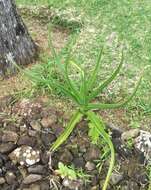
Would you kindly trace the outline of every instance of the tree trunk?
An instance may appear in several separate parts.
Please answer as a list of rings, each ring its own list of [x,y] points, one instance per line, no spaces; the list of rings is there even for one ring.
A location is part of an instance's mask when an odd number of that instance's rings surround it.
[[[31,61],[35,58],[37,50],[37,48],[29,34],[26,27],[23,22],[17,11],[14,1],[15,0],[0,0],[0,75],[7,75],[5,74],[9,72],[11,73],[15,71],[15,69],[14,62],[19,65],[25,65],[31,63]]]

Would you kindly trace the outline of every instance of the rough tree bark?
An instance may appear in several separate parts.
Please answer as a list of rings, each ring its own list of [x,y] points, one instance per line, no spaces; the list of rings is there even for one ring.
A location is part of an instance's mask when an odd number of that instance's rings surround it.
[[[29,34],[25,25],[22,19],[19,15],[16,8],[14,0],[0,0],[0,74],[4,75],[8,72],[6,71],[13,72],[14,72],[14,67],[15,69],[13,62],[14,62],[19,65],[25,65],[30,63],[35,57],[37,53],[37,48]]]

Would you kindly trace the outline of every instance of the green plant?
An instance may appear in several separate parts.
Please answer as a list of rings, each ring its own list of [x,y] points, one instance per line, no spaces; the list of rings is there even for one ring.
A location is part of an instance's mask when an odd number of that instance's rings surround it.
[[[123,52],[122,54],[122,58],[118,66],[108,79],[98,86],[96,86],[97,80],[97,75],[99,71],[100,67],[100,62],[102,54],[103,48],[100,52],[94,69],[91,75],[86,74],[86,71],[72,58],[71,53],[72,46],[73,45],[69,44],[68,49],[68,55],[64,61],[60,60],[60,58],[57,54],[51,43],[52,52],[54,60],[54,65],[55,71],[61,75],[62,80],[58,80],[60,77],[56,78],[50,77],[49,85],[50,85],[52,89],[57,89],[75,102],[77,106],[77,111],[73,115],[70,121],[66,127],[64,132],[60,136],[52,146],[50,149],[51,152],[54,152],[69,136],[78,122],[85,116],[89,122],[90,129],[89,133],[92,138],[94,143],[96,143],[100,136],[102,137],[109,147],[110,149],[111,158],[109,167],[107,175],[102,189],[105,190],[107,189],[108,183],[114,166],[115,158],[115,154],[113,145],[111,139],[109,135],[105,129],[105,125],[102,118],[93,112],[92,110],[105,109],[112,109],[124,107],[133,97],[136,93],[141,81],[142,77],[141,76],[132,94],[127,98],[123,101],[118,103],[112,104],[96,103],[92,103],[95,99],[114,79],[118,74],[122,66],[123,62]],[[76,76],[73,77],[72,72],[76,70]]]
[[[120,62],[118,66],[112,74],[107,79],[97,86],[97,79],[98,73],[100,69],[100,63],[102,55],[103,47],[100,52],[94,69],[92,74],[88,74],[85,69],[84,69],[75,61],[71,55],[71,52],[73,45],[74,40],[67,44],[66,49],[66,56],[62,56],[62,54],[57,54],[50,39],[49,44],[50,48],[51,47],[53,59],[49,63],[51,66],[49,71],[49,78],[44,78],[42,74],[40,79],[36,72],[35,74],[25,71],[25,74],[29,76],[34,80],[37,80],[47,86],[53,91],[57,91],[65,95],[69,98],[76,104],[77,108],[76,112],[74,113],[64,131],[52,146],[50,149],[50,152],[54,152],[69,136],[78,122],[84,117],[86,117],[89,124],[89,136],[91,137],[92,143],[96,144],[98,141],[100,136],[102,137],[104,142],[109,146],[110,152],[111,157],[109,167],[105,181],[102,190],[106,190],[108,185],[109,180],[113,169],[115,160],[115,156],[114,147],[109,134],[106,132],[105,125],[102,118],[92,111],[95,110],[114,109],[123,107],[134,97],[141,82],[142,76],[140,78],[132,94],[123,101],[116,103],[111,104],[103,103],[94,103],[95,98],[113,81],[118,74],[122,66],[123,62],[123,51],[122,53],[122,57]],[[72,173],[72,177],[75,175]]]
[[[129,138],[126,142],[126,147],[131,150],[133,148],[134,142],[133,138]]]
[[[90,181],[89,180],[90,175],[85,174],[82,169],[75,169],[75,168],[71,166],[67,166],[65,165],[61,162],[59,162],[58,165],[58,170],[55,171],[63,178],[67,177],[72,180],[82,179],[86,182]]]
[[[58,170],[55,171],[60,175],[61,175],[62,179],[63,178],[67,177],[72,180],[76,180],[77,178],[77,176],[75,170],[72,169],[65,165],[61,162],[59,162],[58,165]]]

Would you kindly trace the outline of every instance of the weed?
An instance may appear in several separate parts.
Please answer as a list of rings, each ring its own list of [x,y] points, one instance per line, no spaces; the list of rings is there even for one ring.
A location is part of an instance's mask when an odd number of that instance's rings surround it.
[[[114,148],[111,139],[109,135],[105,129],[105,125],[102,118],[96,114],[91,110],[106,109],[114,109],[118,108],[123,107],[133,98],[136,93],[141,81],[142,77],[141,76],[132,94],[127,98],[125,100],[118,103],[112,104],[98,103],[94,103],[95,98],[111,83],[118,74],[122,66],[123,62],[123,52],[122,57],[120,62],[118,66],[112,74],[112,75],[107,78],[103,83],[96,87],[97,81],[97,75],[99,71],[100,67],[100,62],[102,55],[103,47],[100,52],[94,69],[92,74],[88,75],[84,69],[73,59],[71,55],[71,51],[73,43],[68,44],[68,53],[64,61],[62,61],[56,52],[51,43],[50,43],[54,60],[54,66],[56,74],[55,77],[59,74],[58,78],[53,78],[53,75],[50,76],[50,81],[46,81],[50,86],[52,90],[58,90],[64,94],[73,101],[74,101],[77,106],[77,110],[72,116],[70,121],[66,127],[64,132],[60,136],[52,146],[50,149],[51,152],[54,152],[69,136],[78,122],[85,116],[89,122],[90,129],[89,134],[93,139],[93,143],[96,143],[99,139],[100,135],[104,140],[108,146],[110,150],[111,158],[109,168],[105,182],[102,189],[106,190],[108,185],[109,180],[114,166],[115,158]],[[71,72],[76,71],[76,75],[73,76]]]
[[[130,123],[130,127],[133,128],[140,128],[140,125],[138,121],[131,121]]]
[[[96,98],[103,90],[107,88],[109,84],[113,81],[118,74],[123,64],[123,51],[122,54],[121,61],[113,73],[104,81],[101,84],[97,85],[98,75],[100,68],[100,64],[103,51],[102,47],[97,59],[95,67],[91,74],[87,73],[86,70],[81,67],[75,60],[71,55],[72,48],[75,42],[75,38],[68,43],[66,47],[66,52],[67,50],[66,56],[63,57],[56,53],[55,48],[54,50],[51,40],[50,36],[49,46],[50,46],[53,58],[47,63],[51,66],[49,71],[46,67],[46,72],[49,72],[49,78],[45,78],[43,74],[39,76],[37,73],[30,72],[24,71],[26,75],[31,77],[32,81],[36,80],[37,81],[44,86],[46,85],[48,88],[54,92],[58,92],[63,94],[70,99],[75,103],[77,107],[77,111],[73,115],[70,121],[66,127],[64,132],[60,136],[52,146],[50,149],[51,152],[54,152],[69,136],[78,122],[85,116],[89,122],[89,136],[91,137],[92,143],[96,144],[100,140],[99,137],[101,136],[106,144],[107,144],[110,150],[111,158],[109,167],[105,181],[102,189],[105,190],[107,189],[108,184],[114,165],[115,160],[115,156],[114,147],[111,140],[110,135],[106,132],[105,125],[102,118],[97,115],[92,111],[95,110],[114,109],[124,107],[133,98],[136,93],[141,82],[142,76],[140,78],[135,88],[134,89],[133,93],[124,100],[117,103],[100,103],[94,102]]]
[[[82,180],[86,182],[84,183],[89,182],[89,179],[90,175],[85,174],[82,169],[76,169],[72,166],[67,166],[65,165],[61,162],[59,162],[58,165],[58,170],[55,171],[63,178],[67,177],[68,178],[72,180],[82,179]]]
[[[133,138],[129,138],[126,142],[126,147],[131,150],[133,148],[134,142]]]

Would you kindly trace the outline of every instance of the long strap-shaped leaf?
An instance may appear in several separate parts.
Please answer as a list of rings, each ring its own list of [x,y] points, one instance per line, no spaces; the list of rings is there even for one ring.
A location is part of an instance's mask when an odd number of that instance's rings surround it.
[[[102,83],[104,84],[102,84],[93,91],[88,98],[88,101],[91,101],[93,99],[102,92],[102,90],[108,86],[115,78],[119,72],[122,66],[123,62],[123,51],[122,53],[122,57],[120,63],[116,69],[107,80],[104,80],[106,81]]]
[[[134,89],[133,93],[125,100],[123,102],[111,104],[98,104],[100,103],[96,104],[92,104],[90,103],[87,107],[88,110],[95,109],[113,109],[120,108],[126,106],[126,104],[130,102],[131,100],[135,95],[138,89],[142,79],[142,75],[137,83],[136,87]]]
[[[59,137],[56,141],[52,146],[50,149],[50,151],[54,151],[67,139],[73,130],[75,126],[78,122],[80,122],[81,119],[83,114],[79,111],[77,111],[72,117],[69,123],[64,131]]]
[[[70,63],[73,63],[68,61],[65,63],[65,73],[66,81],[68,85],[75,95],[80,103],[82,103],[82,101],[79,93],[78,90],[75,85],[74,85],[72,80],[70,79],[69,74],[68,68]]]
[[[79,104],[80,104],[80,103],[76,96],[70,91],[66,85],[64,85],[58,84],[60,83],[56,81],[52,79],[52,80],[47,81],[47,84],[53,87],[54,86],[64,94],[70,97],[71,99],[72,97],[72,100]]]
[[[102,190],[106,190],[110,179],[110,177],[112,173],[114,167],[115,159],[115,153],[113,144],[109,135],[108,136],[108,132],[107,134],[104,129],[105,127],[103,122],[94,112],[88,111],[90,112],[87,112],[88,119],[92,122],[90,123],[93,124],[96,128],[100,134],[104,139],[105,141],[108,145],[110,149],[111,153],[111,158],[109,167],[107,175],[104,183],[103,188]]]
[[[101,57],[102,57],[103,47],[102,47],[99,54],[95,67],[89,79],[88,80],[87,87],[87,91],[91,90],[92,89],[94,84],[96,81],[97,76],[99,69]]]

